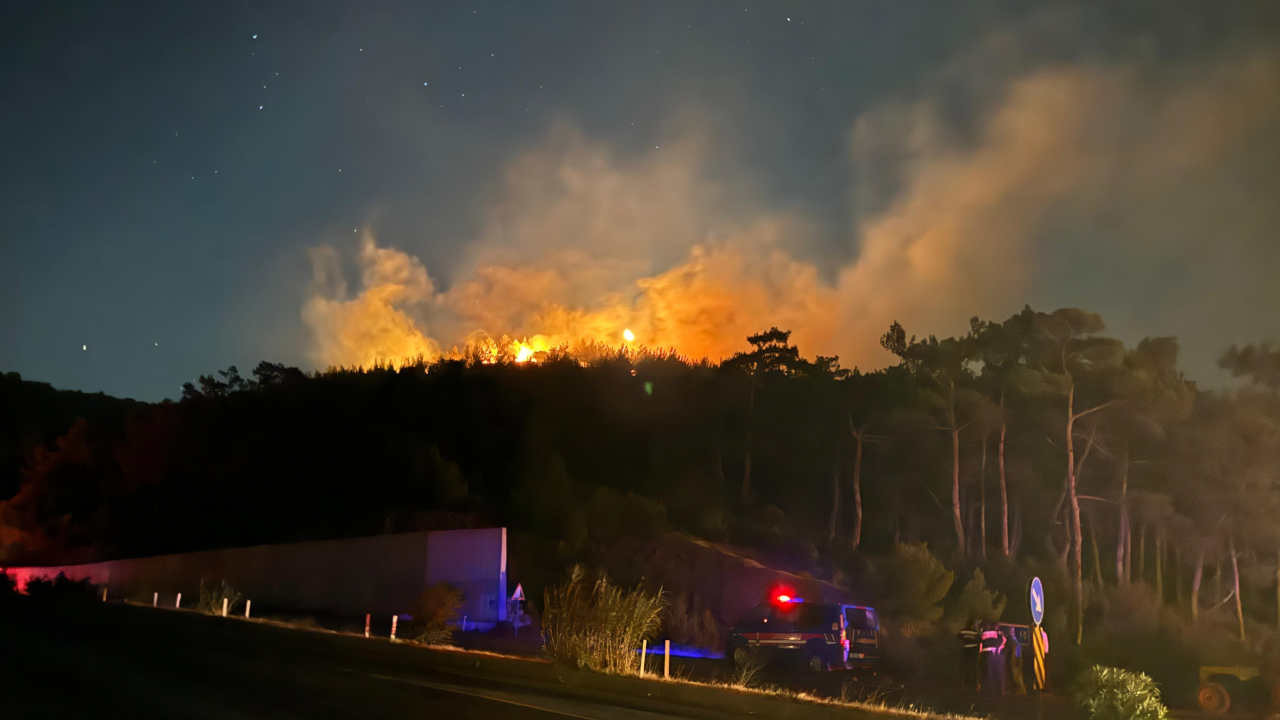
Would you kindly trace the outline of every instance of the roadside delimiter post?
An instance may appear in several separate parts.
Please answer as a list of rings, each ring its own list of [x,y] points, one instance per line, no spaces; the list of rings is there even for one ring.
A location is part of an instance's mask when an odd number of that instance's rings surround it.
[[[647,639],[642,639],[642,646],[640,660],[640,674],[644,676],[645,670],[645,662],[647,651]]]
[[[669,679],[670,675],[669,673],[670,667],[670,640],[668,639],[664,641],[664,679]]]

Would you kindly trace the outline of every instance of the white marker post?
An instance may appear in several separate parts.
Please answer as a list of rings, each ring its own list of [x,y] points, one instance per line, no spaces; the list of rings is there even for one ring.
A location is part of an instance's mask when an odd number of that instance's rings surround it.
[[[642,640],[642,647],[640,659],[640,664],[639,673],[643,676],[645,672],[645,663],[647,651],[647,638]]]
[[[251,600],[246,600],[244,615],[245,620],[250,618]]]
[[[153,608],[158,607],[158,592],[153,592]]]
[[[224,596],[222,604],[221,616],[226,617],[228,613],[228,598]]]
[[[180,592],[176,595],[175,608],[180,608],[181,606],[182,593]]]
[[[669,669],[670,671],[670,640],[668,639],[664,641],[664,679],[670,679]]]
[[[392,618],[390,634],[390,640],[395,642],[396,638],[396,633],[398,621],[398,615],[393,615]]]
[[[104,586],[102,592],[102,600],[105,604],[108,599],[108,590],[107,586]]]
[[[370,633],[371,615],[367,612],[365,617],[364,634],[365,639],[370,637]]]

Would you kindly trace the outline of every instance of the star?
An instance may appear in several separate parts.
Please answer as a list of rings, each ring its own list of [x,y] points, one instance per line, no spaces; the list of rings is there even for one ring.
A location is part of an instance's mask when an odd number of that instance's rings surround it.
[[[353,233],[354,233],[358,232],[358,228],[353,227]]]
[[[87,344],[82,344],[82,351],[87,351]]]
[[[153,347],[158,347],[159,345],[158,341],[154,341],[153,343]]]
[[[252,41],[253,40],[257,40],[259,36],[258,35],[257,33],[253,33],[251,36]]]
[[[259,104],[257,107],[258,110],[261,111],[264,109],[264,105]]]
[[[423,87],[429,87],[430,84],[429,81],[424,81],[423,83]]]
[[[792,23],[792,18],[790,17],[786,17],[786,22],[790,23],[791,21]]]
[[[343,172],[342,169],[343,168],[338,168],[337,171],[338,174],[340,174]]]
[[[461,97],[465,97],[466,96],[465,92],[461,92],[460,95]]]

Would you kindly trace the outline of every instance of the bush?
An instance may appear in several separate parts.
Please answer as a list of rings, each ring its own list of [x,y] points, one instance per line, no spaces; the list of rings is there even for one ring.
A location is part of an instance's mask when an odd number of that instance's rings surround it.
[[[674,642],[705,649],[714,650],[723,648],[724,641],[720,625],[710,610],[704,607],[694,598],[685,593],[680,593],[674,598],[665,615],[666,636]]]
[[[1114,667],[1094,665],[1081,676],[1073,690],[1073,702],[1091,720],[1167,720],[1168,711],[1161,701],[1159,688],[1148,675]]]
[[[982,569],[976,569],[970,579],[951,603],[948,614],[947,630],[952,633],[966,627],[970,627],[976,622],[994,622],[1000,619],[1006,606],[1006,598],[999,592],[989,589]]]
[[[651,593],[638,586],[628,591],[611,584],[603,574],[592,582],[580,565],[575,565],[565,583],[545,590],[542,632],[546,652],[553,658],[581,668],[618,673],[635,672],[638,668],[637,651],[643,638],[651,637],[661,625],[664,603],[662,591]]]
[[[607,548],[623,537],[651,539],[662,533],[666,527],[666,510],[663,505],[632,492],[624,494],[606,487],[597,487],[591,496],[586,514],[590,539]]]
[[[95,601],[100,595],[87,578],[77,581],[70,580],[65,574],[59,573],[55,579],[51,581],[46,578],[38,578],[32,579],[27,583],[26,590],[27,595],[38,602],[63,605],[70,604],[85,604]]]
[[[235,614],[243,598],[242,594],[236,591],[224,578],[217,583],[207,583],[203,577],[200,582],[199,599],[196,606],[197,610],[215,615],[221,615],[223,599],[227,598],[228,615]]]
[[[930,551],[925,543],[911,544],[898,543],[882,568],[884,595],[882,606],[884,613],[895,619],[901,632],[908,636],[923,634],[942,617],[941,602],[949,591],[954,581],[954,573],[946,569]]]
[[[448,641],[452,634],[451,625],[455,622],[463,600],[461,593],[455,588],[445,583],[437,583],[426,588],[420,597],[419,606],[419,619],[421,631],[417,638],[421,642],[436,644]]]

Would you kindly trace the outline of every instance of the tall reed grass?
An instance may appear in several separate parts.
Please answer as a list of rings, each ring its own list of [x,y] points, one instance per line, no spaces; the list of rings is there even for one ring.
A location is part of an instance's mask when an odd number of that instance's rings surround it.
[[[660,626],[665,603],[662,589],[651,593],[640,586],[627,590],[611,583],[603,574],[592,579],[580,565],[575,565],[564,583],[547,589],[544,593],[542,632],[546,652],[553,658],[577,667],[612,673],[629,673],[637,671],[639,660],[636,652],[642,640],[653,636]]]

